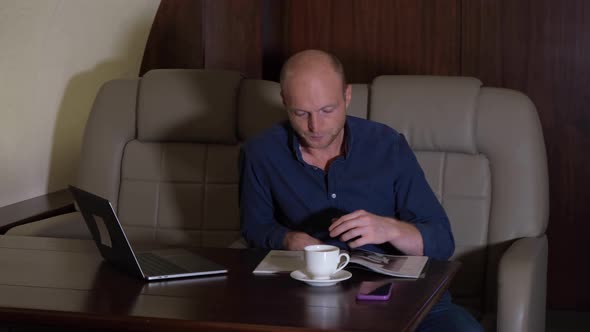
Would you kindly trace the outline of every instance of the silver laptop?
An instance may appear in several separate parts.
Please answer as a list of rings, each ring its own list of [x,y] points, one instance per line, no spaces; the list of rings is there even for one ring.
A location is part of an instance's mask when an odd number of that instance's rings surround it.
[[[138,277],[148,280],[156,280],[227,273],[228,271],[225,267],[183,249],[166,249],[135,253],[132,248],[113,208],[110,201],[73,186],[68,186],[101,254],[106,261]]]

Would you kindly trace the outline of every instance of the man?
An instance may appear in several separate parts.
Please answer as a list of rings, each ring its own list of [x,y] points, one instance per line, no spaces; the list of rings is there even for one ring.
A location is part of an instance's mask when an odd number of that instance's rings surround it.
[[[308,50],[294,55],[285,63],[281,72],[281,95],[289,118],[288,122],[276,125],[243,145],[240,157],[240,201],[242,233],[251,246],[275,249],[301,250],[307,245],[323,243],[333,244],[346,249],[359,247],[376,252],[413,255],[424,255],[437,259],[447,260],[454,252],[454,241],[447,216],[429,186],[419,165],[404,137],[386,125],[345,115],[351,99],[351,86],[347,84],[341,63],[333,56],[322,51]],[[461,308],[450,303],[450,297],[447,293],[426,318],[419,330],[456,331],[481,330],[475,320]]]

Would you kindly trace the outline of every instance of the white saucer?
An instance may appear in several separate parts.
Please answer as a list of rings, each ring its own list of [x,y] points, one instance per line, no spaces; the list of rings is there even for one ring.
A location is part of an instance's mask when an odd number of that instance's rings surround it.
[[[290,276],[295,279],[306,283],[312,286],[321,287],[331,286],[337,284],[338,282],[346,280],[352,277],[352,273],[345,270],[341,270],[332,275],[329,279],[313,279],[309,278],[303,270],[296,270],[291,272]]]

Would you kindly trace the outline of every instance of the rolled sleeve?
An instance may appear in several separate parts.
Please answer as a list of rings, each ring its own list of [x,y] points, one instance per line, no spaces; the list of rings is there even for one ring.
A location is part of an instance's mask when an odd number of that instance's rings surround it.
[[[448,260],[452,255],[454,251],[454,242],[451,234],[443,227],[439,226],[445,223],[441,221],[442,222],[434,222],[414,223],[415,227],[419,230],[423,240],[424,250],[424,255],[435,259],[444,260]]]

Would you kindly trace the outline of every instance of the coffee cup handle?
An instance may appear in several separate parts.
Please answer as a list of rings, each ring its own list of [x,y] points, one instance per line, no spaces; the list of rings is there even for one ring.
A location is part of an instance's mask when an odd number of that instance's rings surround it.
[[[338,258],[339,264],[335,272],[337,272],[341,270],[349,263],[350,259],[350,258],[349,254],[345,253],[340,253]],[[342,261],[342,257],[346,258],[344,262],[341,262]]]

